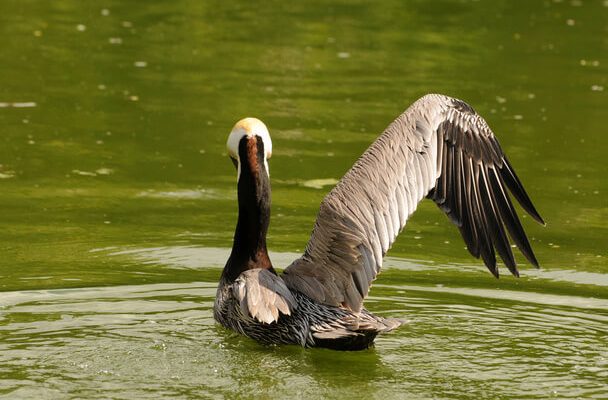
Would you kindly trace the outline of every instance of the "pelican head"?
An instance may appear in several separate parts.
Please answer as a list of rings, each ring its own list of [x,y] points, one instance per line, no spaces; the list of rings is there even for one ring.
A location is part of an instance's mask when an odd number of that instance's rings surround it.
[[[263,144],[264,150],[264,156],[265,160],[270,159],[272,152],[272,143],[269,132],[265,124],[260,119],[249,117],[240,120],[235,124],[227,140],[227,149],[230,157],[239,164],[240,162],[239,146],[244,137],[248,140],[252,138],[259,138]]]

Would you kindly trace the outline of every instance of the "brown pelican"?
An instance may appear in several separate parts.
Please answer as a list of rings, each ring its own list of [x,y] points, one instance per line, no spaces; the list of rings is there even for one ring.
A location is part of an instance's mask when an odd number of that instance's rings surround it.
[[[221,276],[214,307],[214,318],[225,326],[265,344],[292,344],[354,350],[370,347],[377,334],[395,329],[402,322],[373,315],[363,307],[363,301],[382,266],[383,258],[421,200],[426,197],[434,201],[458,228],[471,254],[482,259],[489,270],[498,278],[496,252],[513,275],[518,276],[509,236],[530,263],[538,267],[538,263],[510,199],[508,191],[534,219],[544,224],[494,135],[484,120],[464,101],[431,93],[419,99],[394,121],[369,147],[322,202],[310,239],[302,256],[287,267],[281,275],[275,271],[267,253],[266,238],[270,214],[270,185],[268,161],[272,153],[271,139],[265,124],[254,118],[243,119],[234,126],[227,141],[228,152],[238,171],[238,220],[231,253]]]

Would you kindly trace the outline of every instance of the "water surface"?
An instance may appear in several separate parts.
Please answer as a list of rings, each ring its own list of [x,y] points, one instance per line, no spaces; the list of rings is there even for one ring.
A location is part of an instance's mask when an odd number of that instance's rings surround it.
[[[5,0],[0,22],[4,42],[0,67],[0,396],[11,398],[246,398],[263,396],[325,398],[599,398],[608,397],[608,220],[605,115],[608,104],[608,5],[601,1],[410,1],[306,3],[260,2],[225,3],[184,0],[145,3]],[[274,264],[282,269],[304,249],[321,199],[388,123],[420,96],[433,91],[463,98],[488,120],[546,222],[546,228],[522,218],[542,268],[536,271],[519,256],[522,277],[494,279],[465,249],[457,231],[431,201],[423,203],[393,247],[366,306],[373,312],[410,321],[397,332],[379,338],[374,349],[353,354],[285,347],[263,347],[216,326],[211,315],[215,286],[231,244],[236,215],[236,174],[226,155],[225,140],[233,123],[244,116],[256,116],[268,123],[275,146],[270,164],[273,195],[272,221],[268,239]]]

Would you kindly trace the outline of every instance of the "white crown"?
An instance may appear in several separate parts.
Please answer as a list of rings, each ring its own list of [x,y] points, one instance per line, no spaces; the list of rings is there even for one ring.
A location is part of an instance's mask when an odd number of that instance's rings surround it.
[[[258,119],[249,117],[242,119],[235,124],[227,140],[227,149],[230,156],[231,157],[239,161],[238,147],[241,139],[246,136],[257,136],[261,138],[264,144],[265,154],[266,159],[270,158],[272,153],[272,142],[266,125]]]

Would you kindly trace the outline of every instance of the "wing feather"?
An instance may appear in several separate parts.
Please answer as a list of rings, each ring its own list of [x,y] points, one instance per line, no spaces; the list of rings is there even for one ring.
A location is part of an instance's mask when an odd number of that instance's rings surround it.
[[[397,190],[392,195],[390,202],[391,204],[389,208],[391,225],[392,229],[392,233],[393,237],[390,239],[394,239],[400,231],[401,224],[400,221],[398,209],[399,207],[397,203]]]
[[[252,269],[241,273],[232,285],[232,291],[235,297],[239,302],[242,313],[261,322],[269,324],[275,322],[279,319],[280,313],[286,315],[291,315],[291,310],[296,308],[296,302],[292,294],[280,277],[265,269]],[[303,285],[309,284],[304,280]]]
[[[402,182],[399,182],[398,186],[396,189],[396,206],[398,210],[399,220],[399,225],[400,227],[404,226],[407,219],[407,204],[404,195],[405,188]]]
[[[417,101],[392,123],[366,151],[322,202],[311,238],[302,257],[295,261],[284,271],[283,279],[290,289],[299,291],[319,302],[358,311],[382,265],[382,259],[424,196],[432,199],[458,228],[471,255],[482,259],[490,271],[497,277],[496,252],[515,276],[518,272],[510,243],[511,239],[534,266],[538,264],[509,197],[508,191],[535,220],[543,222],[486,122],[467,103],[445,96],[428,94]]]

